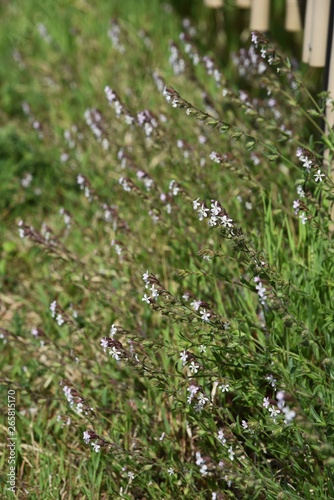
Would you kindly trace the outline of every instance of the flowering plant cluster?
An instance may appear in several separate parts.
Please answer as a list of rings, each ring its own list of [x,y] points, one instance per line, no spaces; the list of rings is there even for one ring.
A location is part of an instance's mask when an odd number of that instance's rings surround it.
[[[264,34],[252,32],[247,47],[232,55],[226,72],[214,50],[205,53],[201,28],[184,18],[180,34],[168,5],[160,16],[174,27],[173,41],[164,40],[163,51],[156,54],[157,43],[145,29],[134,30],[121,20],[111,19],[100,42],[88,38],[83,44],[84,26],[70,34],[78,38],[82,60],[94,65],[99,49],[106,55],[105,69],[76,79],[65,63],[61,76],[50,69],[49,94],[78,88],[86,78],[90,91],[82,94],[85,109],[54,126],[32,103],[22,102],[25,125],[42,149],[58,157],[53,190],[42,183],[41,193],[36,194],[36,174],[26,170],[17,178],[17,203],[42,207],[13,221],[15,246],[4,245],[4,265],[10,267],[7,285],[11,293],[0,313],[13,324],[0,329],[0,339],[12,367],[17,357],[22,365],[22,401],[30,401],[32,414],[41,404],[48,420],[48,432],[34,435],[34,450],[46,446],[45,434],[67,452],[60,455],[62,469],[73,468],[61,487],[70,495],[87,496],[88,479],[93,496],[107,498],[308,498],[330,498],[334,493],[332,466],[334,459],[332,392],[333,365],[332,318],[333,244],[330,212],[334,189],[329,166],[334,150],[331,130],[327,135],[317,121],[325,119],[324,96],[314,97],[302,82],[299,69]],[[56,58],[61,48],[42,24],[37,34]],[[20,72],[30,60],[14,54]]]

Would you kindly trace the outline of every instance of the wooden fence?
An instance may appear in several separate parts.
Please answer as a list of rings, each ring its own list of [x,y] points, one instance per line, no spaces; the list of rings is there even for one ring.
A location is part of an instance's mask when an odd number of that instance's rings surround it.
[[[324,89],[330,93],[331,99],[327,99],[326,110],[326,122],[325,129],[328,133],[328,126],[332,129],[334,134],[334,41],[334,0],[285,0],[285,30],[289,32],[298,32],[303,30],[303,41],[302,62],[312,67],[325,68],[325,82]],[[250,31],[256,30],[264,33],[270,30],[270,0],[235,0],[236,8],[250,9]],[[333,155],[334,145],[329,152],[329,148],[323,151],[323,167],[330,172],[330,177],[334,183],[334,160]],[[218,9],[223,7],[225,0],[203,0],[206,7]],[[331,218],[330,231],[334,233],[334,202],[330,210]]]
[[[309,0],[302,2],[298,0],[286,0],[285,17],[284,28],[289,32],[293,32],[304,31],[303,36],[303,42],[302,61],[312,67],[325,67],[326,81],[326,88],[334,99],[334,40],[333,31],[334,9],[334,0]],[[250,9],[250,31],[256,30],[261,32],[265,32],[269,31],[270,23],[270,0],[235,0],[235,4],[237,8]],[[208,7],[218,9],[224,6],[224,0],[204,0],[204,4]],[[333,127],[334,123],[334,113],[332,110],[333,106],[328,104],[326,112],[326,116],[330,126]],[[304,3],[305,10],[300,7]]]

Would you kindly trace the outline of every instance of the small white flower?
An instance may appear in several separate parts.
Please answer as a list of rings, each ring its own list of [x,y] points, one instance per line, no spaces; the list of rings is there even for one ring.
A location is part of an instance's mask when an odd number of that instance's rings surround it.
[[[213,72],[214,80],[215,78],[216,83],[219,83],[221,78],[221,74],[218,69],[215,69]]]
[[[153,179],[146,177],[144,180],[144,184],[146,189],[149,191],[151,188],[153,184]]]
[[[200,198],[197,198],[197,199],[193,201],[193,209],[195,210],[199,209],[198,208],[201,204],[199,201]]]
[[[165,436],[165,432],[163,432],[160,437],[159,440],[159,441],[163,441],[163,440]]]
[[[305,225],[307,220],[308,220],[308,219],[305,214],[305,212],[302,212],[302,214],[300,214],[299,219],[300,219],[302,224]]]
[[[220,159],[218,155],[215,151],[212,151],[209,156],[210,159],[219,164],[220,163]]]
[[[204,459],[202,458],[201,453],[197,451],[196,454],[196,465],[200,466],[201,465],[204,463]]]
[[[266,379],[270,384],[274,389],[276,387],[276,383],[277,381],[273,376],[271,373],[270,375],[266,376]]]
[[[77,182],[81,187],[84,184],[85,180],[83,176],[79,174],[77,177]]]
[[[117,255],[120,256],[121,256],[121,255],[123,251],[122,247],[118,244],[117,243],[115,244],[114,242],[114,247]]]
[[[268,409],[268,408],[270,404],[269,398],[268,397],[264,397],[266,398],[263,398],[263,407],[267,409]]]
[[[61,314],[58,314],[56,318],[56,321],[59,326],[62,326],[64,323],[65,322]]]
[[[303,167],[309,172],[312,166],[312,160],[308,159],[310,158],[304,157],[303,158]]]
[[[231,445],[228,450],[229,457],[232,462],[234,460],[234,456],[235,454]]]
[[[200,394],[198,397],[198,405],[199,407],[203,407],[209,400],[206,396],[203,395],[205,394]]]
[[[258,66],[258,73],[261,74],[265,72],[267,68],[266,64],[265,63],[261,61],[259,65]],[[270,64],[269,58],[268,61]]]
[[[135,476],[133,472],[128,472],[128,476],[130,480],[130,481],[134,479]]]
[[[88,187],[86,187],[88,186],[84,187],[84,194],[87,199],[90,199],[90,191]]]
[[[198,365],[194,363],[196,362],[192,361],[189,366],[189,370],[193,373],[195,374],[198,373],[199,365]]]
[[[145,303],[150,304],[150,297],[147,296],[147,294],[143,294],[145,295],[143,296],[142,301],[147,302]]]
[[[143,275],[143,280],[146,284],[147,283],[149,276],[149,274],[148,269]]]
[[[83,404],[84,403],[81,402],[77,403],[77,404],[75,409],[76,413],[81,414],[83,411]]]
[[[180,354],[180,357],[182,361],[183,366],[185,365],[188,358],[188,355],[186,351],[182,351]]]
[[[260,298],[264,298],[265,297],[266,289],[260,281],[259,284],[255,287]]]
[[[54,301],[50,304],[50,308],[53,319],[55,316],[57,306],[57,302],[55,301]]]
[[[116,95],[112,89],[108,86],[106,86],[104,90],[105,92],[106,97],[110,104],[116,100]]]
[[[276,398],[278,402],[277,406],[281,409],[285,406],[285,395],[284,391],[281,390],[276,393]]]
[[[303,186],[298,185],[300,186],[297,186],[297,194],[298,194],[300,198],[304,198],[305,197],[305,193],[302,187]]]
[[[220,388],[223,393],[226,392],[230,391],[229,390],[229,384],[224,384],[220,385]]]
[[[198,387],[194,385],[190,385],[187,389],[188,392],[190,393],[187,399],[188,404],[190,404],[191,403],[193,398],[198,391],[199,389]]]
[[[206,351],[206,346],[202,345],[200,345],[199,350],[201,353],[205,353]]]
[[[220,440],[221,444],[225,445],[226,443],[226,439],[224,435],[224,433],[222,429],[221,428],[218,432],[218,437],[217,435],[219,442]]]
[[[120,177],[119,182],[119,183],[122,187],[124,191],[129,192],[131,191],[131,188],[127,181],[124,177]]]
[[[177,196],[177,193],[178,195],[180,189],[176,182],[173,180],[170,182],[169,189],[171,192],[173,196]]]
[[[108,339],[103,338],[102,340],[101,338],[100,344],[103,349],[104,352],[106,352],[106,350],[108,347]]]
[[[19,230],[18,230],[20,238],[24,238],[25,237],[25,233],[24,228],[20,227],[19,226]],[[21,223],[23,222],[21,221],[20,221]]]
[[[159,294],[156,288],[155,287],[154,283],[150,289],[152,293],[152,297],[155,298],[159,297]]]
[[[220,218],[221,222],[224,227],[228,227],[229,228],[233,227],[233,220],[228,218],[225,214],[224,216]]]
[[[165,97],[168,102],[171,98],[170,92],[168,91],[166,86],[165,86],[162,93],[164,97]]]
[[[285,400],[284,398],[285,394],[284,391],[280,390],[282,391],[278,391],[276,395],[276,398],[278,402],[278,408],[282,409],[285,404]]]
[[[113,358],[117,361],[119,361],[120,360],[121,352],[117,350],[115,346],[114,346],[109,350],[109,355],[113,356],[111,357]]]
[[[320,169],[318,169],[316,174],[314,174],[315,182],[322,182],[322,178],[325,177],[325,174],[322,173]]]
[[[257,48],[258,43],[258,39],[256,33],[254,32],[252,32],[251,40]]]
[[[205,204],[202,204],[200,209],[198,210],[199,220],[202,221],[204,217],[205,218],[209,216],[208,215],[209,209],[205,208],[204,205]]]
[[[216,226],[217,225],[218,217],[214,216],[211,216],[208,222],[208,223],[212,228],[212,226]]]
[[[203,464],[200,469],[200,473],[203,477],[207,475],[208,473],[207,469],[208,469],[207,465]]]
[[[30,173],[26,173],[22,179],[21,180],[21,185],[25,188],[29,187],[33,179],[33,177]]]
[[[174,475],[175,474],[173,468],[169,467],[167,471],[169,475]]]
[[[73,397],[71,392],[71,388],[66,385],[63,387],[63,391],[65,396],[67,400],[70,404],[71,406],[73,403]]]
[[[251,159],[254,165],[256,166],[260,164],[260,159],[254,152],[252,153],[251,154]]]
[[[199,299],[198,301],[195,300],[189,304],[193,307],[193,309],[196,311],[198,311],[201,305],[201,301]]]
[[[298,199],[299,200],[294,200],[293,202],[294,214],[297,215],[300,207],[300,200]]]
[[[110,337],[113,337],[117,332],[117,327],[113,324],[112,323],[110,330],[109,335],[110,333]]]
[[[241,424],[244,429],[247,429],[248,427],[248,423],[244,420],[242,420]]]
[[[208,313],[206,309],[203,309],[203,311],[200,311],[201,318],[203,322],[209,322],[209,319],[211,315],[212,314]]]
[[[99,452],[101,447],[100,445],[96,443],[92,443],[92,446],[95,452]]]
[[[284,422],[287,424],[288,424],[295,418],[296,414],[296,412],[288,407],[284,407],[282,410],[285,416],[285,418]]]
[[[211,74],[214,67],[214,63],[212,59],[210,57],[206,56],[203,57],[203,63],[204,61],[207,70],[211,70],[212,71],[208,73]]]
[[[90,435],[88,431],[84,431],[83,436],[83,438],[86,444],[89,444],[90,439]]]
[[[114,103],[114,108],[117,116],[120,116],[122,112],[123,108],[122,103],[121,105],[120,101],[116,100]]]
[[[275,423],[276,423],[276,419],[277,415],[281,412],[280,411],[279,409],[275,409],[274,405],[273,407],[272,405],[269,409],[270,415],[274,422]]]
[[[255,277],[254,280],[257,284],[255,288],[256,288],[260,300],[260,304],[265,305],[266,299],[267,299],[266,294],[266,289],[263,285],[259,277]]]
[[[212,199],[211,208],[211,213],[213,216],[217,216],[221,212],[221,208],[218,206],[218,202],[213,200]]]

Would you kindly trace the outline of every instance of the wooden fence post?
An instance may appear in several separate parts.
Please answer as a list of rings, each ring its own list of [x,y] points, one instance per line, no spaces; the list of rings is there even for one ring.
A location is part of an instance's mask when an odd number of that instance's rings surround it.
[[[204,0],[204,3],[207,7],[217,9],[222,7],[224,3],[224,0]]]
[[[251,6],[251,0],[236,0],[236,6],[240,8],[250,8]]]
[[[304,36],[302,61],[313,67],[324,67],[326,62],[326,53],[328,33],[328,24],[330,8],[330,0],[308,0],[306,10],[306,18]]]
[[[270,0],[252,0],[251,6],[250,27],[251,31],[255,30],[265,32],[269,30],[270,3]]]
[[[291,32],[296,32],[301,31],[302,27],[301,17],[298,0],[286,0],[285,26],[286,31]]]
[[[328,27],[327,50],[326,58],[325,79],[324,87],[329,93],[329,98],[326,104],[326,119],[327,121],[324,133],[329,134],[329,128],[333,130],[334,122],[334,110],[333,106],[334,96],[334,0],[331,0],[330,5],[330,10]],[[327,148],[324,150],[323,163],[323,167],[328,170],[331,179],[334,183],[334,169],[333,152],[330,152]],[[331,221],[329,227],[330,232],[334,233],[334,202],[333,202],[330,209]]]

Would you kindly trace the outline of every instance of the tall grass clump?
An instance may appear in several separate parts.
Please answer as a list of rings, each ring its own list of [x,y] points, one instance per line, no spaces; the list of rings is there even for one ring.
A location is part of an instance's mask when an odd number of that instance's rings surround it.
[[[44,89],[45,101],[22,101],[22,169],[14,174],[21,184],[16,196],[23,209],[13,215],[2,250],[9,307],[4,326],[0,328],[6,361],[2,369],[2,384],[13,387],[19,395],[17,425],[19,437],[18,474],[18,498],[75,498],[322,499],[334,497],[333,326],[333,251],[330,212],[334,194],[330,166],[333,150],[333,132],[324,133],[326,94],[312,97],[303,81],[299,67],[260,33],[253,33],[247,47],[232,55],[230,65],[224,70],[214,56],[203,51],[200,32],[186,19],[179,34],[170,8],[156,14],[171,24],[169,44],[156,46],[160,32],[133,28],[136,24],[113,18],[108,28],[95,39],[74,23],[62,44],[44,26],[38,39],[50,62],[39,69],[40,82],[29,97]],[[29,86],[35,69],[26,46],[15,52],[24,85]],[[43,177],[39,165],[45,161],[49,170]],[[24,140],[33,133],[29,146]]]

